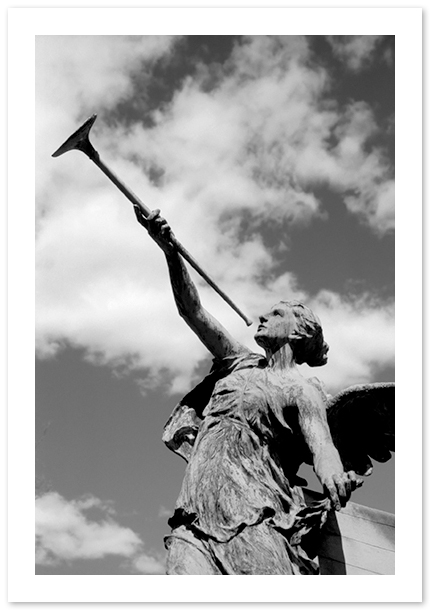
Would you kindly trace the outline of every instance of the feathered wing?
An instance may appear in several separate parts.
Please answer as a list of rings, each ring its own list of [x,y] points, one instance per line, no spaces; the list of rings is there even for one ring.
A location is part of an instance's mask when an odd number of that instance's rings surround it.
[[[327,417],[334,444],[337,448],[346,471],[352,470],[361,475],[369,475],[372,470],[372,459],[381,462],[385,462],[389,460],[394,449],[395,417],[394,413],[395,401],[395,394],[394,383],[373,383],[353,386],[341,392],[330,399],[327,409]]]

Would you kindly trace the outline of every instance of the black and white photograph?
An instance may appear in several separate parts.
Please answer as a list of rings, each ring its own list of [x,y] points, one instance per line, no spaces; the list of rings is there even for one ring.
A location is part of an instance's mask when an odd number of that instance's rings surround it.
[[[339,27],[268,33],[230,33],[231,27],[208,33],[159,33],[159,14],[154,28],[110,29],[34,29],[34,404],[25,406],[33,414],[35,499],[33,572],[41,598],[31,600],[14,592],[15,601],[108,601],[107,593],[65,597],[40,594],[43,580],[72,583],[77,577],[126,577],[143,596],[117,591],[110,601],[253,601],[249,598],[186,597],[187,581],[160,581],[162,575],[335,576],[402,577],[404,533],[395,524],[401,489],[406,489],[405,459],[415,451],[404,446],[405,412],[398,418],[399,397],[413,427],[420,425],[420,403],[405,407],[405,371],[398,362],[399,314],[404,324],[405,295],[399,296],[399,239],[398,161],[398,61],[404,66],[404,45],[394,26],[367,33],[338,33]],[[294,579],[255,601],[301,601],[317,601]],[[163,583],[156,597],[145,597],[145,582]],[[371,579],[376,601],[393,601],[379,591],[381,579]],[[421,201],[401,201],[415,219]],[[354,601],[338,593],[319,601]],[[178,586],[181,592],[176,600],[166,590]],[[165,9],[174,22],[181,9]],[[315,586],[329,587],[330,579],[319,579]],[[92,9],[91,14],[108,14],[110,9]],[[414,256],[414,245],[400,256]],[[416,277],[411,269],[411,295]]]

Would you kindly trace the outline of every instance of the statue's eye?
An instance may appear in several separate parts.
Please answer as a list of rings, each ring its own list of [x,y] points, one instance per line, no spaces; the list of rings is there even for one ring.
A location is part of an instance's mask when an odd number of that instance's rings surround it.
[[[274,310],[274,315],[277,316],[283,316],[283,311],[281,310]]]

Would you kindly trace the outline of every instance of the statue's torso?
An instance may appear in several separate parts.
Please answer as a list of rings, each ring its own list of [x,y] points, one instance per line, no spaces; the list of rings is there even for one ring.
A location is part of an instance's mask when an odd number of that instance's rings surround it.
[[[166,426],[164,439],[172,449],[186,457],[188,464],[174,515],[169,521],[173,531],[167,539],[169,573],[178,574],[281,574],[316,573],[316,566],[300,547],[302,536],[318,525],[324,511],[306,508],[301,488],[296,484],[295,475],[300,464],[311,457],[300,429],[296,397],[308,381],[294,374],[281,376],[269,368],[266,360],[255,354],[246,353],[231,358],[219,368],[214,367],[214,381],[210,380],[211,375],[182,400]],[[199,567],[196,573],[190,565],[195,558]],[[190,448],[180,453],[180,442]]]
[[[272,514],[272,518],[279,526],[288,527],[293,516],[299,507],[304,505],[301,491],[292,481],[299,465],[310,456],[299,428],[297,406],[288,399],[288,389],[295,380],[273,374],[268,367],[264,358],[260,363],[240,366],[216,383],[210,400],[203,413],[203,419],[186,472],[177,507],[188,513],[197,515],[200,527],[218,539],[223,540],[233,534],[243,523],[252,524],[261,518],[262,510]]]

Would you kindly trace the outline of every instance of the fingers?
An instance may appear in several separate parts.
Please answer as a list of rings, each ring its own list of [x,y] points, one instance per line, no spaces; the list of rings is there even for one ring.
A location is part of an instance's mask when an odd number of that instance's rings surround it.
[[[345,472],[341,474],[333,474],[331,482],[326,483],[325,487],[332,502],[333,507],[338,511],[347,503],[350,498],[352,492],[363,484],[363,480],[357,476],[357,475],[354,471],[350,471],[347,473]]]
[[[138,221],[146,227],[151,236],[157,240],[161,238],[162,241],[170,240],[172,238],[173,234],[170,227],[165,219],[160,216],[160,209],[152,210],[149,215],[145,218],[140,210],[139,206],[135,205],[134,206],[135,213]]]
[[[138,222],[146,228],[147,228],[147,219],[144,217],[140,208],[137,204],[133,204],[133,206],[137,220]]]
[[[349,471],[347,474],[349,480],[351,485],[351,491],[353,491],[357,488],[362,486],[364,481],[359,477],[357,475],[354,471]]]
[[[160,216],[160,209],[155,209],[157,210],[153,210],[147,218],[149,226],[154,234],[159,234],[163,237],[167,237],[170,235],[171,231],[170,227],[167,222],[164,218]]]
[[[148,215],[147,219],[148,223],[148,227],[151,234],[158,237],[160,235],[164,237],[167,231],[166,230],[168,225],[166,220],[160,216],[160,209],[155,209]]]
[[[348,501],[351,495],[352,489],[352,481],[347,474],[344,478],[343,481],[345,491],[345,495],[346,501]]]
[[[333,508],[337,511],[341,510],[341,505],[340,501],[336,487],[333,483],[329,483],[325,485],[328,496],[329,496],[332,503]]]
[[[171,231],[170,227],[167,222],[164,218],[160,216],[160,209],[156,209],[151,211],[149,215],[145,218],[148,225],[149,232],[155,237],[161,236],[163,238],[169,238],[171,235]],[[140,209],[135,205],[135,210],[138,220],[142,215]]]
[[[349,480],[345,474],[341,474],[339,475],[334,475],[333,479],[336,486],[338,498],[339,498],[339,502],[341,506],[345,506],[350,496],[350,489]],[[336,510],[340,510],[340,505],[339,508],[336,507]]]
[[[151,211],[147,218],[147,228],[150,235],[167,254],[174,250],[174,236],[169,225],[165,219],[160,216],[160,209],[156,209]]]
[[[160,209],[155,209],[151,211],[147,218],[148,221],[151,221],[158,217],[159,217],[160,213]]]

